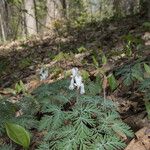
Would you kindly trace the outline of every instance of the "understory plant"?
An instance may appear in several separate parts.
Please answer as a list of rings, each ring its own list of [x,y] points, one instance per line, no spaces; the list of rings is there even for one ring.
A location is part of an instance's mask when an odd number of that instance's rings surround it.
[[[23,127],[27,130],[29,130],[31,135],[35,132],[40,134],[40,138],[36,140],[36,146],[33,147],[37,150],[119,150],[125,147],[124,139],[128,136],[128,137],[132,137],[133,133],[128,125],[127,125],[121,120],[120,116],[117,111],[117,107],[113,101],[104,98],[99,96],[99,88],[101,87],[97,82],[88,80],[84,83],[80,74],[77,68],[73,68],[72,71],[71,82],[68,78],[59,80],[50,84],[44,83],[32,92],[31,95],[27,94],[21,99],[17,103],[12,103],[11,99],[7,98],[0,101],[0,115],[2,115],[0,119],[0,129],[1,137],[7,136],[6,131],[4,126],[5,122],[15,123]],[[5,141],[0,145],[1,150],[13,149],[15,150],[21,147],[12,142],[12,145]],[[34,134],[32,139],[31,137],[31,142],[34,141],[35,136]]]
[[[28,131],[32,129],[37,127],[38,123],[38,119],[37,121],[35,115],[37,105],[31,96],[27,96],[18,102],[14,103],[12,99],[12,98],[5,97],[0,98],[0,149],[3,150],[14,150],[18,149],[18,148],[22,150],[21,147],[26,150],[28,150],[30,145],[30,135],[31,135]],[[32,110],[31,108],[32,106]]]
[[[134,63],[125,65],[121,67],[121,68],[117,70],[115,75],[121,77],[123,82],[126,87],[135,87],[136,91],[137,91],[141,94],[143,101],[145,104],[145,108],[147,112],[148,119],[150,119],[150,87],[150,71],[149,60],[143,59],[137,59]]]
[[[122,122],[118,113],[117,112],[117,108],[111,100],[107,100],[99,96],[99,92],[95,94],[91,88],[92,84],[94,85],[95,83],[90,81],[90,84],[83,85],[82,78],[79,74],[77,68],[72,69],[71,84],[67,79],[58,81],[54,83],[50,84],[45,84],[36,89],[33,93],[36,100],[40,103],[41,107],[42,116],[38,130],[43,134],[43,140],[38,146],[37,150],[115,150],[125,148],[125,144],[122,138],[128,136],[132,138],[133,134],[129,126]],[[96,92],[100,90],[95,89]]]

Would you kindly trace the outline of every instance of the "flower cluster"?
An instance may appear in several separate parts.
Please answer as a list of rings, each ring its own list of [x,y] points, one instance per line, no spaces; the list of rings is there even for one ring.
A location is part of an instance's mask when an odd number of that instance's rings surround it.
[[[43,66],[40,70],[40,74],[39,72],[40,76],[40,80],[43,81],[41,80],[46,80],[48,76],[48,69],[44,67]]]
[[[74,90],[77,86],[77,90],[80,90],[80,94],[84,94],[85,93],[84,84],[83,85],[81,74],[80,76],[78,68],[74,68],[70,71],[72,72],[70,85],[69,88],[70,90]]]

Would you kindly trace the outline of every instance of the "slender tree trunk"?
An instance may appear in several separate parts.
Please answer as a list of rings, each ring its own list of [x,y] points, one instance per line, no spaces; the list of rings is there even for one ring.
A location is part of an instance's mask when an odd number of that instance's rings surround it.
[[[39,31],[38,28],[38,22],[37,11],[36,4],[36,0],[32,0],[34,1],[34,7],[35,13],[36,25],[37,33]]]
[[[22,11],[21,17],[22,15],[21,24],[21,34],[23,37],[27,38],[27,33],[26,20],[25,13]],[[21,8],[23,10],[25,10],[24,1],[23,2]]]
[[[5,8],[5,1],[1,0],[0,3],[0,25],[1,31],[2,41],[6,41],[6,37],[5,26],[5,13],[8,13],[4,11],[6,11]]]
[[[27,32],[28,35],[32,35],[37,34],[37,27],[36,20],[35,11],[34,0],[24,0],[25,10],[26,10],[25,15],[26,24]]]
[[[6,38],[4,29],[3,22],[1,14],[0,15],[0,23],[2,36],[2,40],[5,41],[6,41]]]

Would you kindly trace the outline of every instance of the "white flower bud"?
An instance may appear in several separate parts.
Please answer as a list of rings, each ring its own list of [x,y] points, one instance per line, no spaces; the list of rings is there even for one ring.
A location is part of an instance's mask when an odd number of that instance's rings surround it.
[[[75,84],[77,87],[77,89],[79,89],[82,83],[82,77],[80,75],[76,75],[78,76],[75,76]]]
[[[82,83],[80,87],[80,94],[84,94],[85,93],[84,84]]]
[[[73,77],[77,76],[78,72],[78,68],[75,67],[75,69],[74,67],[71,71],[72,73],[72,77]]]
[[[75,89],[76,86],[79,91],[80,89],[80,94],[84,94],[85,93],[84,84],[82,82],[82,78],[80,74],[79,76],[79,73],[78,68],[74,68],[70,71],[72,72],[70,85],[69,86],[70,91],[71,90]]]
[[[72,90],[75,88],[74,81],[74,79],[72,77],[70,84],[69,89]]]

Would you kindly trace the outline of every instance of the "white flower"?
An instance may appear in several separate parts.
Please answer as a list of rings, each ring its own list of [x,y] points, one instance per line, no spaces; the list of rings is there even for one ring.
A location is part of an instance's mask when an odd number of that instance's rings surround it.
[[[42,67],[39,74],[40,74],[40,79],[41,81],[46,79],[48,76],[48,69]]]
[[[69,89],[72,90],[75,88],[74,81],[74,79],[72,77],[70,84]]]
[[[74,68],[71,70],[72,74],[71,78],[72,77],[74,77],[78,75],[78,68],[74,67],[76,68]]]
[[[84,94],[85,93],[84,84],[82,83],[80,87],[80,94]]]
[[[84,94],[85,93],[84,84],[82,82],[82,78],[80,74],[79,76],[79,73],[78,68],[74,68],[70,71],[72,72],[71,79],[69,87],[70,91],[71,90],[75,89],[76,86],[79,91],[80,89],[80,94]]]
[[[82,83],[82,77],[80,75],[76,75],[75,78],[75,87],[76,85],[78,90],[79,89]]]

